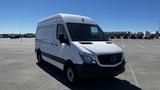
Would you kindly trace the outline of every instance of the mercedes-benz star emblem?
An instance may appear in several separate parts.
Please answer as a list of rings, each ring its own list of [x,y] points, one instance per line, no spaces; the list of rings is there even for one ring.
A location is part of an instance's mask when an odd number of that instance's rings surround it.
[[[118,62],[117,61],[117,56],[115,55],[114,54],[111,58],[111,62],[114,63]]]

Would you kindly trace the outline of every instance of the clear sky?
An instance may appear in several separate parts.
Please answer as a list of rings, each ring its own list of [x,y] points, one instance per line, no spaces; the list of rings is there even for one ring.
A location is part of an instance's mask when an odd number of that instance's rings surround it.
[[[38,21],[47,16],[49,16],[58,13],[67,13],[78,14],[88,16],[92,18],[101,26],[104,31],[146,31],[146,30],[150,31],[154,31],[158,30],[158,26],[159,26],[158,20],[160,20],[160,0],[0,0],[0,33],[18,33],[35,32]]]

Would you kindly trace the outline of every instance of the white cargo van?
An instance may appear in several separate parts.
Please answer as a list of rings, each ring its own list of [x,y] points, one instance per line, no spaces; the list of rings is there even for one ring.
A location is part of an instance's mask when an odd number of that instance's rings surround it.
[[[38,26],[37,27],[35,43],[35,49],[37,57],[38,63],[44,64],[42,62],[43,60],[57,67],[65,72],[65,75],[69,83],[75,83],[79,78],[80,77],[105,77],[109,76],[113,77],[125,71],[125,61],[123,55],[123,50],[119,47],[110,41],[109,40],[105,34],[101,29],[91,18],[84,16],[68,14],[56,14],[58,15],[51,16],[46,18],[39,22]]]

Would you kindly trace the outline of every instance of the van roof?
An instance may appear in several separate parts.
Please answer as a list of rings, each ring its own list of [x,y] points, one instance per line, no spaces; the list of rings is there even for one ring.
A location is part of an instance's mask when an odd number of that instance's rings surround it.
[[[92,24],[96,24],[90,17],[78,15],[72,14],[58,13],[60,14],[53,15],[45,18],[40,21],[39,23],[45,22],[56,18],[60,18],[66,23],[83,23]]]

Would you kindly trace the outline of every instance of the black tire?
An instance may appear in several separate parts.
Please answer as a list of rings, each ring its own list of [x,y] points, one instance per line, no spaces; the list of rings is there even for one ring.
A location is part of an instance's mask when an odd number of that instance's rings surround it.
[[[43,60],[41,54],[41,52],[39,50],[37,53],[37,63],[40,64],[41,64]]]
[[[72,64],[68,65],[65,69],[65,76],[67,81],[71,86],[75,86],[78,82],[79,81],[79,77],[76,71],[75,70],[74,66]]]

